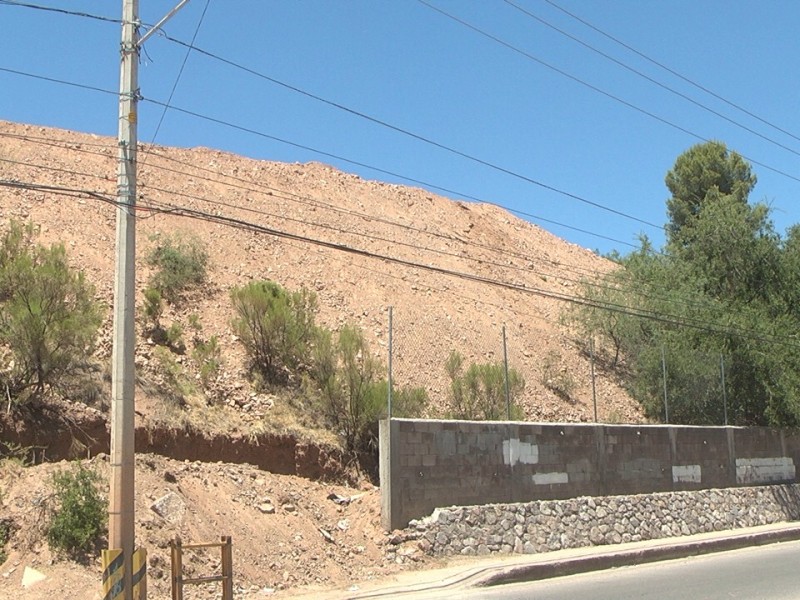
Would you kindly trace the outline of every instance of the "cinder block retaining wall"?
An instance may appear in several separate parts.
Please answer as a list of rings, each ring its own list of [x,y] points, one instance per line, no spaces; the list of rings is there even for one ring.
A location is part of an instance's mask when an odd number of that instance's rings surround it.
[[[404,528],[410,520],[430,515],[436,507],[523,503],[533,500],[638,494],[797,482],[795,466],[800,458],[800,436],[795,432],[766,428],[570,424],[550,424],[392,419],[380,423],[380,471],[383,525],[389,530]]]
[[[538,553],[585,546],[613,544],[754,526],[800,519],[800,486],[784,485],[716,490],[656,493],[630,496],[586,497],[564,500],[547,500],[518,504],[506,504],[438,509],[428,518],[410,523],[409,528],[401,536],[403,541],[417,540],[421,550],[432,555],[484,555],[492,553]]]

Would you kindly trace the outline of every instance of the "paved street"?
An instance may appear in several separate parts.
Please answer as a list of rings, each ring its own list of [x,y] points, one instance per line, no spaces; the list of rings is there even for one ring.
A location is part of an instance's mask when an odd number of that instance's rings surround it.
[[[777,544],[645,565],[615,569],[535,582],[480,589],[441,592],[412,596],[417,599],[434,600],[454,599],[461,600],[644,600],[795,600],[800,597],[800,541]]]

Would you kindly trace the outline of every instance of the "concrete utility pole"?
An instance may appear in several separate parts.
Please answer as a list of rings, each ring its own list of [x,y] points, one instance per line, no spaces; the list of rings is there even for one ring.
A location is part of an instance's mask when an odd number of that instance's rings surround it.
[[[109,499],[109,548],[122,550],[124,575],[124,600],[132,600],[132,558],[135,545],[134,522],[134,468],[135,452],[134,447],[135,369],[134,362],[135,340],[135,233],[137,182],[137,132],[139,87],[138,82],[139,52],[142,42],[156,31],[183,6],[190,0],[183,0],[140,40],[139,35],[139,0],[122,0],[122,23],[118,147],[117,222],[116,241],[117,249],[115,282],[112,366],[111,455],[111,475]]]
[[[124,565],[124,599],[132,599],[132,558],[134,547],[134,405],[135,375],[134,359],[135,341],[135,220],[137,169],[137,111],[139,47],[138,42],[138,0],[123,0],[118,141],[118,201],[116,238],[117,250],[115,284],[112,365],[111,460],[111,477],[109,499],[109,548],[122,550]]]

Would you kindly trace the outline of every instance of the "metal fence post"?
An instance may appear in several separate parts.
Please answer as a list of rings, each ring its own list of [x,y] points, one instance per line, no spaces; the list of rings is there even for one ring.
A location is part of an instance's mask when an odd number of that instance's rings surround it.
[[[388,419],[392,419],[392,390],[393,384],[392,369],[393,347],[393,307],[389,305],[388,347],[388,372],[387,415]]]
[[[725,374],[725,370],[724,357],[721,353],[720,357],[721,379],[723,397],[724,419],[724,425],[728,427],[727,393],[726,392]]]
[[[665,419],[665,423],[669,424],[669,410],[668,406],[667,385],[667,376],[665,354],[665,350],[662,344],[661,351],[662,373],[663,377],[664,395]]]
[[[502,335],[504,359],[505,394],[506,398],[506,416],[508,421],[511,421],[510,398],[509,379],[506,334],[506,329],[504,324],[502,330]]]
[[[594,341],[593,336],[590,340],[590,355],[591,375],[592,393],[594,416],[594,422],[597,423],[598,421],[596,392],[595,373]]]

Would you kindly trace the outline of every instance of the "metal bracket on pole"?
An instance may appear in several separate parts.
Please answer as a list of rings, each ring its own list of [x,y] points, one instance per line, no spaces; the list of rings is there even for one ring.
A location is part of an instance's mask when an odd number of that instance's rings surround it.
[[[190,1],[188,0],[181,0],[178,5],[174,8],[155,25],[144,34],[138,41],[137,45],[140,47],[170,19],[186,4]]]

